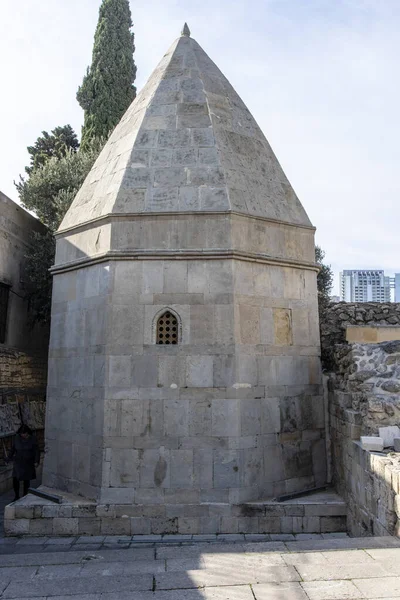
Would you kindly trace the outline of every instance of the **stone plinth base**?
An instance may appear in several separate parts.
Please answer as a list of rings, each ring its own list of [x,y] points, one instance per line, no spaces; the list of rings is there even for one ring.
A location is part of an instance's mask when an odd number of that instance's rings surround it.
[[[62,497],[61,503],[57,504],[30,494],[6,507],[4,524],[6,536],[27,535],[31,536],[116,535],[160,534],[273,533],[325,533],[346,531],[346,506],[342,499],[334,493],[320,494],[282,503],[270,501],[232,505],[220,503],[155,505],[134,505],[100,504],[54,490],[41,489]]]

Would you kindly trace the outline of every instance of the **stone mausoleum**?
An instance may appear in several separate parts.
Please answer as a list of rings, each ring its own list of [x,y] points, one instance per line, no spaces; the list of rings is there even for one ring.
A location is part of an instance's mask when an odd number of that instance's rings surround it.
[[[261,503],[280,495],[324,485],[326,478],[325,423],[320,370],[314,228],[261,130],[233,87],[185,28],[182,35],[169,49],[112,134],[67,213],[58,231],[54,278],[43,486],[66,498],[77,497],[70,512],[55,505],[42,512],[55,518],[53,533],[188,533],[264,531],[270,526],[253,515],[248,503]]]

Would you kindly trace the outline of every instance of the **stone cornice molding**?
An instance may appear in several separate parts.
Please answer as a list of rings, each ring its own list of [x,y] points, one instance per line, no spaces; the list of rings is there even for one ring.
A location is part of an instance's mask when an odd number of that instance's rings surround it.
[[[205,250],[201,249],[187,250],[175,250],[156,249],[152,250],[111,250],[107,252],[65,263],[54,266],[50,269],[52,275],[81,268],[104,262],[119,260],[239,260],[267,264],[275,266],[297,268],[319,272],[319,268],[315,263],[300,261],[293,259],[274,257],[258,253],[252,253],[239,251],[231,249],[221,249]]]
[[[140,218],[157,217],[174,217],[178,218],[188,216],[200,217],[207,216],[238,216],[245,219],[252,219],[273,224],[309,230],[315,232],[316,228],[312,226],[292,223],[285,221],[254,215],[251,215],[235,211],[185,211],[167,212],[151,212],[129,213],[114,213],[94,218],[84,223],[58,230],[55,234],[56,238],[62,237],[71,232],[76,232],[88,229],[97,224],[101,225],[119,221],[131,220]]]

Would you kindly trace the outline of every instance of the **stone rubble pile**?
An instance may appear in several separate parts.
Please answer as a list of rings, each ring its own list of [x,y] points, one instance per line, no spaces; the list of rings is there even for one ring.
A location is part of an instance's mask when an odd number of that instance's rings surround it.
[[[343,344],[335,347],[334,358],[336,366],[336,373],[332,375],[331,380],[335,388],[351,393],[352,399],[352,409],[360,412],[362,416],[363,432],[367,435],[377,434],[379,426],[391,426],[400,424],[400,404],[399,400],[400,384],[400,341],[394,342],[384,342],[377,344]]]
[[[336,345],[345,343],[346,339],[346,329],[349,325],[366,326],[376,325],[383,326],[393,326],[400,325],[400,303],[354,303],[341,302],[337,303],[332,303],[328,308],[321,316],[320,323],[322,358],[324,367],[328,370],[334,370],[334,350]]]

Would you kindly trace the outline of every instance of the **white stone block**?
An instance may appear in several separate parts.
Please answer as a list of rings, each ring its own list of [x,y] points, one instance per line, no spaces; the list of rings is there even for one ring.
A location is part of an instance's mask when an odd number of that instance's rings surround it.
[[[383,440],[383,445],[385,448],[394,445],[394,438],[400,438],[400,428],[397,426],[389,426],[385,427],[379,427],[379,435]]]
[[[186,362],[186,379],[188,387],[212,387],[213,383],[213,360],[212,356],[188,356]]]
[[[395,452],[400,452],[400,436],[399,438],[395,437],[393,441],[394,443],[394,448]]]
[[[4,526],[5,534],[11,536],[24,535],[29,534],[29,527],[30,519],[5,519]]]
[[[364,450],[375,451],[382,451],[384,447],[383,443],[383,439],[381,437],[367,436],[361,436],[360,440],[361,440],[362,447]]]

